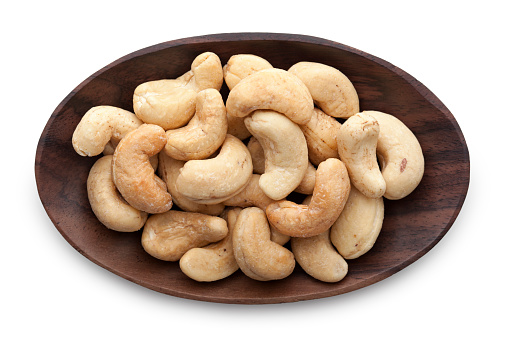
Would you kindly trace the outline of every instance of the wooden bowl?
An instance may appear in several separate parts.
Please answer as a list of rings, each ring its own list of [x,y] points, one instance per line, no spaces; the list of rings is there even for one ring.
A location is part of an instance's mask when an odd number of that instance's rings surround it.
[[[469,154],[463,135],[454,117],[438,98],[416,79],[388,62],[353,48],[334,42],[314,37],[288,34],[240,33],[202,36],[166,42],[140,50],[123,57],[98,71],[84,81],[64,99],[51,116],[40,138],[35,159],[35,172],[40,199],[49,217],[66,240],[79,252],[98,265],[128,280],[156,291],[175,296],[211,302],[255,304],[291,302],[332,296],[356,290],[382,280],[410,265],[431,249],[448,231],[458,214],[464,201],[469,186]],[[349,261],[349,271],[345,279],[337,283],[324,283],[311,278],[299,267],[287,278],[279,281],[261,282],[250,279],[240,271],[225,279],[210,283],[199,283],[188,278],[180,271],[178,263],[163,262],[148,255],[141,246],[141,232],[121,233],[109,230],[98,222],[88,203],[86,182],[89,170],[97,158],[80,157],[72,148],[71,136],[82,116],[90,107],[98,105],[111,105],[132,111],[132,96],[136,85],[147,81],[165,78],[174,78],[186,72],[197,55],[210,50],[219,56],[224,65],[233,54],[252,53],[267,59],[274,67],[285,69],[300,61],[320,62],[338,68],[352,81],[359,95],[361,110],[377,110],[393,114],[410,127],[420,141],[426,161],[426,168],[421,184],[410,196],[398,201],[385,200],[385,218],[381,233],[373,248],[366,254],[357,259]],[[221,90],[226,99],[227,89]]]

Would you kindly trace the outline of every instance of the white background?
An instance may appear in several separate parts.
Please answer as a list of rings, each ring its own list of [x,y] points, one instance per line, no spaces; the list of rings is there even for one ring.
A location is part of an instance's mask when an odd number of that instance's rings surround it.
[[[0,320],[0,338],[50,337],[55,338],[148,338],[181,336],[223,338],[247,336],[364,338],[389,335],[393,338],[498,337],[507,336],[508,288],[503,276],[508,270],[508,175],[507,158],[509,73],[507,48],[509,28],[502,1],[331,1],[289,2],[263,1],[127,1],[111,3],[107,1],[66,2],[48,1],[9,2],[3,5],[0,26],[2,46],[0,87],[2,115],[1,147],[2,210],[0,304],[4,312]],[[36,190],[34,171],[35,151],[41,133],[52,112],[65,96],[87,77],[109,63],[133,51],[165,41],[198,35],[230,32],[269,32],[305,34],[332,40],[357,48],[386,60],[408,72],[436,94],[455,116],[466,138],[470,153],[471,167],[470,188],[463,208],[452,228],[433,250],[404,270],[379,283],[352,293],[324,299],[286,304],[250,306],[217,304],[180,299],[154,292],[124,280],[95,265],[72,248],[57,231],[45,213]]]

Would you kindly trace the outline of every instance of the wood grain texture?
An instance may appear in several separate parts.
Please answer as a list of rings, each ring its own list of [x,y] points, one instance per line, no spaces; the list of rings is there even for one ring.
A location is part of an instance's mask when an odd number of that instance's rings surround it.
[[[52,114],[40,138],[35,159],[35,172],[39,195],[46,212],[63,237],[79,252],[98,265],[128,280],[159,292],[180,297],[213,302],[254,304],[290,302],[327,297],[353,291],[384,279],[413,263],[431,249],[447,232],[458,215],[468,190],[470,169],[468,149],[461,131],[454,117],[439,99],[421,83],[397,67],[372,55],[338,43],[310,36],[263,33],[236,33],[195,37],[166,42],[137,51],[119,59],[90,76],[66,97]],[[199,54],[210,50],[219,56],[223,64],[234,54],[251,53],[265,58],[275,67],[287,69],[298,61],[316,61],[335,67],[349,77],[359,94],[361,110],[377,110],[393,114],[409,126],[421,143],[426,163],[425,173],[420,185],[410,196],[398,201],[385,201],[385,218],[381,234],[371,251],[357,259],[349,261],[349,271],[345,279],[337,283],[325,283],[315,280],[298,267],[290,277],[279,281],[261,282],[250,279],[239,271],[226,279],[210,283],[198,283],[186,277],[180,270],[177,263],[162,262],[150,256],[141,248],[141,232],[126,234],[109,230],[98,222],[91,210],[87,199],[86,182],[89,170],[97,158],[82,158],[73,149],[71,142],[72,133],[86,110],[97,105],[111,105],[132,111],[132,97],[135,87],[142,82],[165,78],[175,78],[188,70],[193,59]],[[228,92],[225,84],[221,92],[225,98]]]

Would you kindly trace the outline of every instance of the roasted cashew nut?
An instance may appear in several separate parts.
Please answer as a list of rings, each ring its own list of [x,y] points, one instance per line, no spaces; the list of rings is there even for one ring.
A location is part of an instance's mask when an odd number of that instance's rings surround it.
[[[220,240],[227,236],[228,230],[227,224],[225,220],[219,217],[212,216],[196,213],[176,211],[172,210],[164,213],[151,215],[144,226],[141,240],[143,247],[147,253],[156,258],[166,261],[177,261],[189,250],[196,247],[201,247]]]
[[[327,114],[334,117],[347,118],[359,112],[359,100],[358,95],[351,81],[340,71],[330,66],[324,64],[313,62],[299,62],[291,67],[288,71],[301,79],[308,88],[315,103],[319,107]]]
[[[339,156],[348,169],[349,174],[353,185],[366,196],[370,198],[377,198],[384,195],[386,188],[386,184],[377,162],[376,150],[380,129],[378,121],[373,117],[365,113],[359,113],[346,120],[341,127],[337,136]]]
[[[223,211],[225,207],[223,204],[200,204],[185,197],[176,189],[176,181],[181,169],[184,165],[185,161],[176,160],[170,157],[164,152],[159,152],[159,163],[158,172],[163,181],[166,183],[168,192],[171,194],[173,202],[184,211],[206,214],[216,216],[220,215]]]
[[[292,237],[308,237],[317,235],[329,229],[339,216],[346,203],[350,190],[350,182],[347,170],[344,164],[339,159],[331,158],[323,162],[319,165],[316,173],[316,184],[309,205],[299,204],[290,201],[284,200],[273,203],[268,206],[266,210],[267,217],[271,225],[279,231]]]
[[[274,200],[279,200],[284,198],[298,186],[304,177],[309,162],[308,157],[306,141],[304,136],[298,125],[293,122],[285,116],[275,111],[257,111],[249,117],[244,118],[246,126],[261,144],[264,151],[265,161],[265,172],[261,176],[259,184],[264,193]]]
[[[266,69],[270,69],[274,67],[266,60],[258,56],[251,54],[238,54],[230,57],[230,58],[223,68],[223,72],[224,80],[230,90],[236,86],[240,81],[248,76],[253,74],[261,70]]]
[[[343,210],[339,217],[334,223],[331,228],[330,237],[332,242],[340,254],[346,259],[355,259],[369,251],[373,246],[381,230],[384,217],[384,205],[382,197],[372,199],[365,196],[352,185],[349,197]]]
[[[233,249],[236,260],[240,268],[245,274],[253,279],[263,281],[282,279],[288,276],[292,273],[295,266],[295,261],[294,256],[291,251],[280,245],[270,240],[270,228],[264,212],[260,209],[256,207],[250,207],[242,210],[238,217],[233,233]]]
[[[329,158],[339,158],[337,144],[337,134],[342,125],[334,118],[326,114],[318,108],[315,108],[311,119],[307,124],[299,126],[304,134],[308,147],[309,160],[313,165],[317,166],[323,161]]]
[[[154,174],[154,170],[150,162],[149,157],[153,156],[160,152],[166,144],[166,136],[164,130],[157,125],[145,124],[125,135],[116,148],[113,157],[112,169],[114,182],[119,191],[127,202],[135,208],[150,213],[160,213],[168,211],[172,205],[172,196],[168,193],[165,182]]]
[[[129,132],[139,127],[143,123],[133,113],[113,106],[95,106],[86,112],[77,126],[72,137],[72,143],[75,150],[80,156],[94,156],[98,155],[103,151],[110,141],[116,144]]]
[[[176,187],[179,192],[187,198],[196,202],[207,204],[214,204],[222,202],[239,193],[247,185],[252,174],[252,164],[251,157],[247,148],[240,140],[230,135],[227,135],[219,153],[216,157],[202,160],[190,160],[184,164],[176,181]]]
[[[223,202],[226,206],[249,207],[255,206],[258,207],[264,211],[268,205],[274,202],[274,200],[267,196],[259,186],[260,175],[256,174],[252,174],[246,187],[240,192],[234,196],[228,199]]]
[[[329,229],[315,236],[304,238],[291,238],[291,248],[296,260],[306,273],[318,280],[325,282],[337,282],[343,279],[346,275],[348,271],[348,265],[344,258],[338,253],[332,244],[329,235]]]
[[[167,143],[164,150],[171,157],[178,160],[188,160],[205,159],[215,152],[223,143],[227,133],[227,127],[226,110],[220,93],[214,89],[206,89],[197,93],[196,102],[196,113],[187,126],[177,129],[166,131]]]
[[[227,210],[224,217],[227,222],[228,230],[227,236],[220,241],[201,248],[193,248],[188,251],[180,258],[179,265],[183,273],[192,279],[198,281],[202,281],[209,282],[223,279],[231,275],[239,268],[234,256],[233,249],[232,235],[236,222],[237,216],[241,213],[242,208],[232,208]]]
[[[280,69],[273,68],[259,71],[250,75],[239,82],[230,92],[226,104],[227,113],[235,117],[244,117],[256,110],[265,109],[273,110],[286,115],[289,119],[298,124],[306,124],[311,118],[313,107],[313,101],[308,90],[299,78],[288,72]]]
[[[389,114],[376,111],[365,111],[364,113],[374,117],[378,122],[380,126],[380,133],[378,139],[376,152],[381,165],[381,172],[386,184],[386,188],[384,197],[391,200],[401,199],[413,192],[420,182],[424,173],[424,158],[419,141],[409,128],[400,120],[394,116]]]
[[[191,119],[195,112],[196,95],[200,91],[209,88],[220,90],[223,80],[221,63],[219,57],[213,53],[209,52],[205,52],[196,57],[191,66],[191,70],[176,79],[165,79],[146,82],[141,84],[135,89],[133,97],[133,106],[135,114],[145,123],[156,124],[162,127],[166,130],[182,127]]]
[[[90,171],[87,181],[87,187],[88,197],[92,210],[100,222],[110,229],[122,232],[132,232],[137,231],[142,228],[146,221],[148,216],[146,212],[140,211],[127,204],[118,191],[113,181],[112,174],[112,155],[108,155],[100,158],[95,162]]]

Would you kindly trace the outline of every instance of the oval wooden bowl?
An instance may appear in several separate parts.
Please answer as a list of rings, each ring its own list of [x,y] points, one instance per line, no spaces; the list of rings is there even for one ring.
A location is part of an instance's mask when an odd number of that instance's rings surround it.
[[[458,214],[464,201],[469,186],[469,154],[462,132],[453,116],[437,97],[418,81],[400,69],[385,61],[361,51],[338,43],[310,36],[261,33],[239,33],[202,36],[166,42],[137,51],[119,59],[90,76],[66,97],[52,114],[40,138],[35,159],[35,172],[40,199],[49,217],[66,240],[79,252],[98,265],[128,280],[156,291],[175,296],[211,302],[253,304],[289,302],[326,297],[353,291],[384,279],[413,263],[431,249],[448,231]],[[186,72],[197,55],[210,50],[219,56],[223,64],[234,54],[251,53],[265,58],[275,67],[287,69],[299,60],[319,62],[338,68],[352,81],[359,95],[361,110],[377,110],[393,114],[410,127],[421,143],[426,163],[426,168],[421,184],[410,196],[398,201],[385,201],[385,219],[381,233],[374,247],[367,254],[349,262],[349,272],[345,279],[337,283],[324,283],[311,278],[298,265],[292,275],[280,281],[260,282],[246,277],[240,270],[228,278],[212,283],[198,283],[185,276],[180,270],[178,264],[160,261],[145,253],[141,245],[141,233],[120,233],[109,230],[98,222],[88,203],[86,182],[89,170],[97,158],[83,158],[74,151],[71,142],[72,133],[85,112],[95,105],[112,105],[132,111],[132,97],[135,87],[143,82],[165,78],[174,78]],[[225,85],[222,92],[226,99],[227,90]]]

